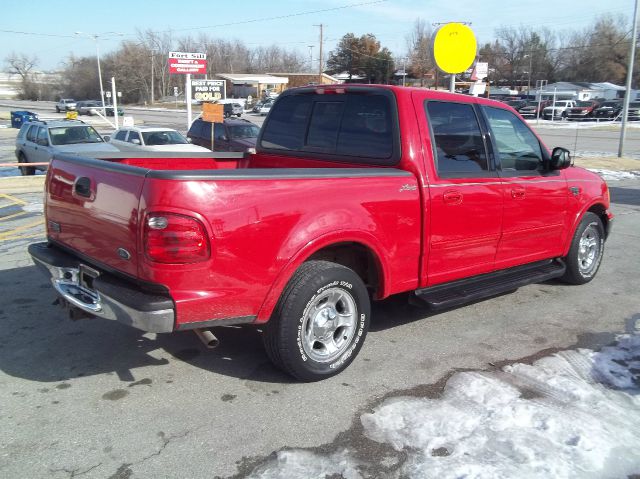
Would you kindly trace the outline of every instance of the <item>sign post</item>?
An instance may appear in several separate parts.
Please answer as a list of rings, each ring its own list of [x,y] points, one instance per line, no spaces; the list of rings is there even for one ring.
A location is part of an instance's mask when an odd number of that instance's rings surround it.
[[[206,74],[207,62],[205,53],[173,52],[169,52],[169,72],[173,74],[186,74],[185,85],[185,99],[187,106],[187,131],[191,125],[192,110],[191,99],[191,74]]]
[[[205,103],[202,110],[202,118],[203,120],[211,123],[211,150],[214,151],[215,140],[214,135],[215,131],[214,127],[215,123],[224,123],[224,109],[223,105],[219,104]]]

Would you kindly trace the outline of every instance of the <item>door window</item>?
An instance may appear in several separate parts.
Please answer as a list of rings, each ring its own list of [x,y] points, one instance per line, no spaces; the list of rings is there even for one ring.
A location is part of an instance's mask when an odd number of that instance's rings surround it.
[[[515,115],[510,111],[499,108],[482,107],[492,132],[501,166],[502,171],[529,171],[542,170],[544,165],[539,141],[530,129]]]
[[[37,137],[38,143],[43,146],[48,145],[47,132],[46,128],[40,127],[38,130]]]
[[[38,130],[38,126],[34,125],[32,125],[29,130],[27,134],[27,140],[31,142],[36,142]]]
[[[222,140],[222,137],[225,136],[225,132],[224,125],[220,123],[215,123],[214,126],[214,136],[216,140]],[[207,136],[210,136],[210,128],[208,134]]]
[[[131,131],[130,130],[129,135],[127,140],[129,143],[133,143],[133,140],[138,140],[139,143],[137,144],[142,144],[141,142],[140,135],[137,133],[139,132]]]
[[[444,177],[450,176],[463,177],[483,176],[489,169],[488,159],[481,131],[474,109],[471,104],[434,101],[426,101],[426,109],[432,133],[437,172],[439,176]]]

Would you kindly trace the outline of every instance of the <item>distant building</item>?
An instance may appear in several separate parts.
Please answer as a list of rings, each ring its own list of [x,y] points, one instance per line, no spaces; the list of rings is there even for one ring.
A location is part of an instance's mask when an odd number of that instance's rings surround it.
[[[269,93],[278,94],[285,90],[290,79],[282,77],[265,74],[261,75],[257,74],[225,74],[216,74],[217,77],[225,80],[227,84],[226,86],[227,98],[246,98],[251,95],[254,98],[260,98],[269,94]]]
[[[558,83],[549,84],[538,90],[531,90],[531,95],[537,97],[542,94],[543,99],[552,99],[555,93],[556,99],[579,100],[602,99],[611,100],[609,99],[624,98],[625,87],[608,82],[595,83],[583,82],[556,82]]]
[[[288,80],[287,88],[291,88],[319,84],[331,84],[342,83],[336,77],[323,73],[321,82],[318,73],[268,73],[269,75],[287,78]]]

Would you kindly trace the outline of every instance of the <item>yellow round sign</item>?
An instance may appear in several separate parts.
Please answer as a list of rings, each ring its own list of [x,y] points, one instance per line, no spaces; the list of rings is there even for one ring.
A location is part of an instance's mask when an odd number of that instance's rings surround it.
[[[476,57],[477,45],[476,39],[472,30],[466,25],[459,23],[448,23],[438,29],[434,39],[433,50],[436,63],[440,69],[447,73],[455,74],[460,73],[468,69],[472,64]]]

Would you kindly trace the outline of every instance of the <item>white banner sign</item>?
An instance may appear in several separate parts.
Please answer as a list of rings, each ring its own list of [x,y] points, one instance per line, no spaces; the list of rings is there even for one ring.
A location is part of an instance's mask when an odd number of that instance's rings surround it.
[[[178,52],[169,52],[169,58],[177,59],[198,60],[205,60],[206,58],[206,53],[198,53]]]

